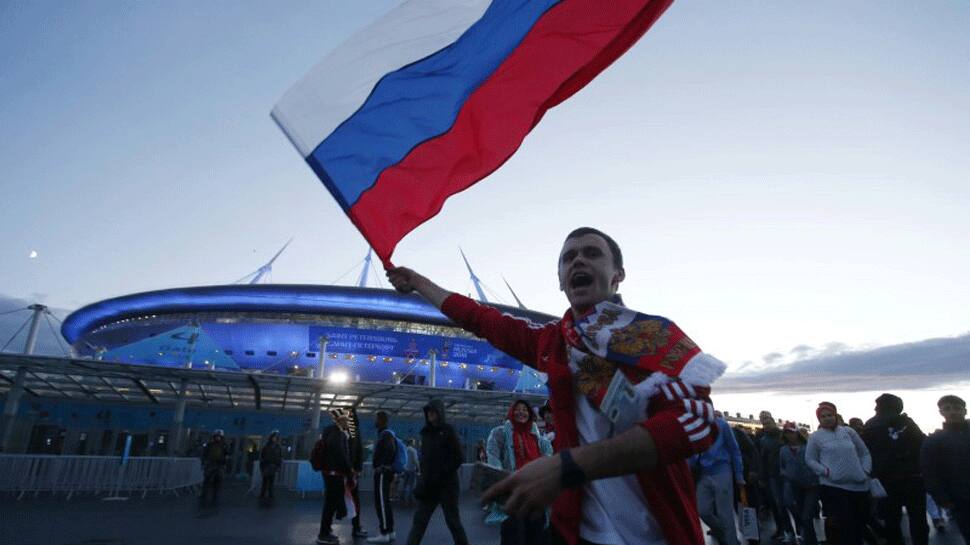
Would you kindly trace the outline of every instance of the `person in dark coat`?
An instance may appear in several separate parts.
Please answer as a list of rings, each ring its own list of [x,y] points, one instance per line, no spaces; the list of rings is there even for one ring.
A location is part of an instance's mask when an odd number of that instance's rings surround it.
[[[761,496],[758,482],[760,470],[760,455],[751,435],[739,426],[730,428],[740,449],[744,476],[744,484],[735,488],[735,503],[740,506],[751,507],[757,510],[762,506]],[[756,539],[748,539],[747,544],[752,545],[761,543]],[[743,498],[746,503],[742,502]]]
[[[780,450],[783,444],[782,433],[771,413],[763,410],[759,416],[763,427],[758,439],[758,446],[760,454],[761,481],[765,502],[770,510],[776,525],[776,531],[774,537],[785,543],[790,543],[793,539],[793,529],[784,507],[783,488],[783,481],[780,471]]]
[[[406,545],[419,545],[423,537],[432,514],[440,503],[448,527],[456,545],[468,545],[468,539],[460,519],[458,503],[460,491],[459,472],[463,459],[458,437],[453,427],[445,421],[445,413],[443,403],[435,398],[424,407],[426,424],[421,431],[422,442],[420,458],[421,476],[414,493],[419,505],[415,513]]]
[[[963,535],[964,541],[970,544],[970,425],[966,418],[967,412],[965,400],[953,395],[942,396],[938,403],[939,412],[944,418],[943,428],[930,435],[923,443],[921,454],[922,469],[928,492],[940,507],[947,509]]]
[[[925,436],[916,423],[903,412],[903,400],[895,395],[884,393],[875,400],[875,416],[865,423],[862,437],[872,457],[872,477],[879,479],[889,496],[880,500],[878,512],[884,520],[887,545],[904,545],[901,527],[903,506],[908,514],[910,535],[913,545],[927,545],[929,530],[926,515],[926,490],[920,467],[920,453]]]
[[[280,436],[278,430],[273,430],[270,434],[260,453],[260,470],[262,477],[262,485],[260,495],[260,499],[272,499],[274,494],[273,489],[276,476],[279,472],[282,466],[282,449],[280,445]]]
[[[320,530],[316,542],[321,545],[337,545],[339,540],[332,532],[333,518],[343,519],[348,513],[344,497],[346,484],[352,477],[351,455],[349,441],[349,415],[344,409],[334,409],[330,413],[336,423],[325,428],[311,453],[311,466],[322,473],[324,484],[324,504],[322,513]]]
[[[204,445],[201,458],[203,469],[203,489],[200,499],[200,504],[205,507],[207,498],[211,496],[210,505],[213,506],[217,505],[220,490],[225,471],[229,470],[230,456],[228,446],[225,441],[224,432],[220,429],[216,429],[208,442]]]

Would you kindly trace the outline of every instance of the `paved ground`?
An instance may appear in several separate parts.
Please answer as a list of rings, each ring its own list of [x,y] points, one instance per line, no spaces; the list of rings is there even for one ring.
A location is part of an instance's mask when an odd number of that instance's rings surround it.
[[[220,507],[214,511],[200,511],[193,497],[156,496],[119,502],[110,502],[89,496],[75,497],[68,501],[62,495],[55,497],[26,498],[19,502],[13,497],[0,497],[0,545],[308,545],[313,543],[318,531],[322,499],[283,493],[271,507],[261,506],[255,498],[243,494],[245,487],[233,485],[226,490]],[[476,498],[469,494],[462,499],[462,518],[472,545],[499,545],[498,528],[484,525]],[[433,518],[424,540],[427,545],[444,545],[452,542],[440,511]],[[398,545],[404,545],[414,510],[398,506],[396,510]],[[363,494],[364,528],[374,533],[376,521],[371,494]],[[335,531],[343,544],[353,544],[349,521],[336,524]],[[962,541],[955,535],[938,536],[931,531],[931,544],[936,545],[957,545]]]

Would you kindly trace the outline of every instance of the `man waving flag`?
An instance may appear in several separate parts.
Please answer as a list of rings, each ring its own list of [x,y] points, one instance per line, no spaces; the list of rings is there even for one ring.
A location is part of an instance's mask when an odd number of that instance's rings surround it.
[[[328,55],[286,93],[271,112],[276,121],[388,268],[394,248],[406,234],[439,212],[446,198],[467,188],[494,171],[510,157],[548,109],[570,97],[633,45],[671,4],[670,0],[408,0],[357,34]]]

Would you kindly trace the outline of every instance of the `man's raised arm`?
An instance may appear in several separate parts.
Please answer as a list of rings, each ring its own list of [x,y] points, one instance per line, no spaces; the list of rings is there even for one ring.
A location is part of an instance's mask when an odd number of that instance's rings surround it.
[[[512,317],[492,307],[480,304],[468,298],[447,291],[411,269],[399,267],[387,272],[388,279],[397,290],[405,293],[416,291],[459,326],[481,338],[485,339],[496,348],[527,364],[542,370],[542,362],[537,361],[537,344],[541,329],[538,325],[523,319]]]
[[[429,302],[439,309],[441,309],[444,301],[453,293],[442,288],[425,277],[410,269],[403,267],[398,267],[388,271],[387,276],[392,285],[399,291],[403,293],[417,292]]]

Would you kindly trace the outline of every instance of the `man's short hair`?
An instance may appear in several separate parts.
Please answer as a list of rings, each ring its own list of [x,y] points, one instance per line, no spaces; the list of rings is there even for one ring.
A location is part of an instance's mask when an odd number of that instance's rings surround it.
[[[945,404],[955,404],[963,408],[966,408],[966,402],[961,398],[955,395],[945,395],[939,399],[937,404],[939,409]]]
[[[590,234],[599,236],[605,240],[611,252],[614,266],[618,269],[623,269],[623,260],[622,253],[619,246],[613,238],[601,231],[597,229],[589,227],[581,227],[574,230],[567,235],[566,240],[577,238]]]
[[[375,414],[375,418],[380,419],[385,419],[385,420],[389,419],[389,414],[385,411],[377,411]]]
[[[545,414],[552,412],[552,407],[548,404],[543,404],[538,410],[538,414],[541,418],[545,416]]]

